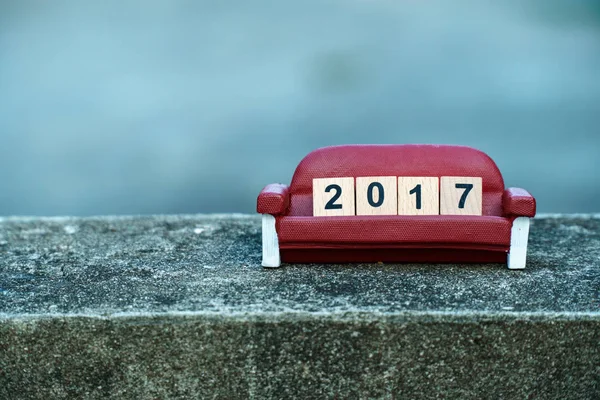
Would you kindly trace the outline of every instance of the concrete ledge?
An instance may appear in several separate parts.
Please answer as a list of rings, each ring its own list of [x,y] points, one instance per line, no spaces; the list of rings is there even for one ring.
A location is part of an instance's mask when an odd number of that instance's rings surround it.
[[[294,265],[271,271],[260,267],[260,217],[238,215],[118,218],[60,219],[0,218],[0,398],[192,398],[483,398],[599,398],[600,390],[600,222],[599,216],[549,216],[532,221],[528,269],[510,272],[504,265]]]

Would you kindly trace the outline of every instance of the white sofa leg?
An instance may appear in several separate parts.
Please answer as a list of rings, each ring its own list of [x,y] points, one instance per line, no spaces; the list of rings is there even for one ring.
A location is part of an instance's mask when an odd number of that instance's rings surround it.
[[[263,256],[262,261],[262,266],[275,268],[281,265],[278,239],[276,229],[276,222],[275,217],[269,214],[262,214],[262,252]]]
[[[507,261],[509,269],[524,269],[526,265],[527,250],[530,224],[530,218],[526,217],[519,217],[514,220],[511,232],[511,243]]]

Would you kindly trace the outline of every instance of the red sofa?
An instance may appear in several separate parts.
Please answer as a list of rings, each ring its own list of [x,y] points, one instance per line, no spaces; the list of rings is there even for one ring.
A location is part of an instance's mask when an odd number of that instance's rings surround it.
[[[505,189],[502,176],[493,160],[481,151],[468,147],[444,145],[345,145],[318,149],[307,155],[298,165],[290,185],[272,184],[265,187],[258,196],[257,211],[263,215],[263,267],[279,267],[281,262],[321,263],[376,262],[417,262],[438,263],[442,262],[507,263],[510,269],[521,269],[525,267],[530,218],[536,215],[536,201],[526,190],[513,188]],[[429,216],[360,216],[316,217],[312,216],[312,178],[355,177],[361,176],[461,176],[482,178],[482,216],[433,215]]]

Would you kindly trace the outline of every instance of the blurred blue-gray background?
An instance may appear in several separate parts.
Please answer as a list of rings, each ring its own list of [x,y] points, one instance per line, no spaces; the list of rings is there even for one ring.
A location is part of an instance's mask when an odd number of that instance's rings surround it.
[[[209,1],[0,1],[0,215],[76,215],[220,212],[254,212],[256,195],[266,183],[289,182],[299,160],[310,151],[320,146],[348,143],[447,143],[471,145],[485,151],[497,162],[508,186],[525,187],[538,198],[540,212],[600,212],[600,3],[596,1],[399,1],[395,0]]]

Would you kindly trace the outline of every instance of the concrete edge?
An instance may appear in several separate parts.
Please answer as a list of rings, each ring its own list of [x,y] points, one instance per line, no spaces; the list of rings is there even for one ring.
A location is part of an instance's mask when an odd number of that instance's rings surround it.
[[[118,221],[129,220],[139,218],[154,218],[163,220],[176,219],[187,219],[206,218],[219,220],[224,219],[238,218],[249,219],[259,218],[261,214],[251,213],[200,213],[196,214],[151,214],[129,215],[109,215],[87,216],[0,216],[0,222],[32,222],[36,221],[57,223],[62,222],[73,222],[74,220],[85,221],[91,220]],[[600,219],[600,213],[574,213],[570,214],[552,213],[540,213],[533,219]]]
[[[200,318],[205,319],[241,321],[271,321],[326,320],[331,319],[337,322],[361,320],[362,321],[389,321],[408,322],[412,321],[451,322],[510,321],[548,322],[555,321],[600,322],[600,312],[490,312],[482,311],[446,312],[442,311],[432,312],[409,311],[401,312],[373,312],[363,311],[359,312],[345,311],[299,312],[290,311],[276,312],[225,312],[221,311],[188,311],[154,312],[122,312],[102,314],[70,313],[26,314],[14,314],[0,313],[0,323],[11,321],[29,321],[55,319],[88,319],[103,320],[178,319],[189,319]]]
[[[123,221],[140,218],[158,219],[162,220],[175,219],[188,219],[207,218],[220,220],[221,219],[225,220],[233,218],[239,218],[250,219],[259,218],[261,214],[243,213],[199,213],[197,214],[150,214],[128,215],[102,215],[80,216],[0,216],[0,222],[52,222],[56,223],[63,222],[71,222],[75,220],[82,221],[94,220],[115,221]]]

